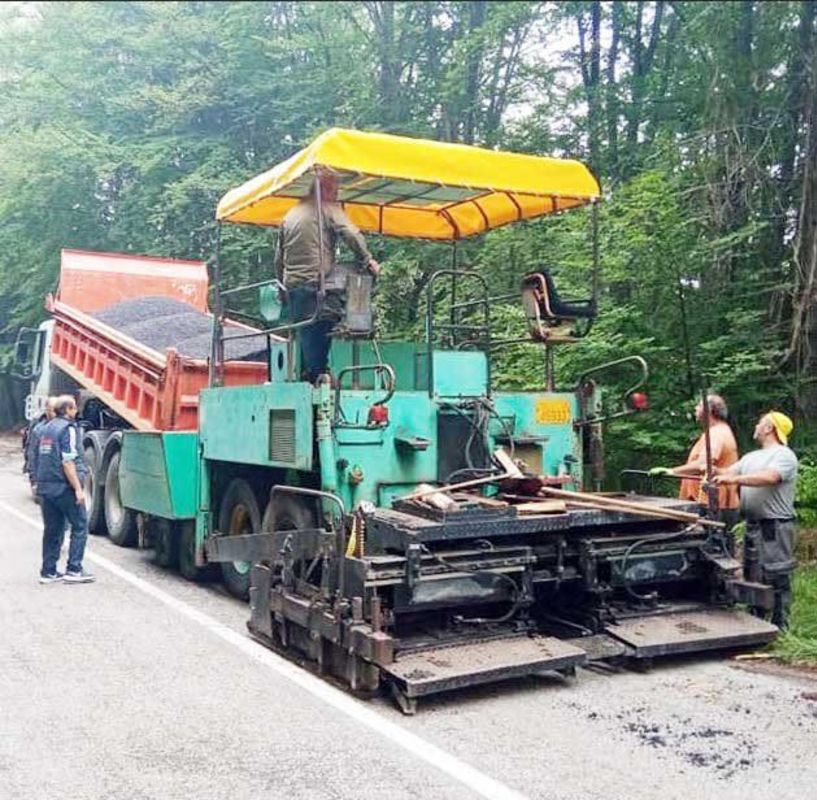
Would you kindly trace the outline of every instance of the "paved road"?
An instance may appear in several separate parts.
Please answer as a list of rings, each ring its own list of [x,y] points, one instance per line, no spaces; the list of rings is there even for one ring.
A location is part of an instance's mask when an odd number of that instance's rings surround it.
[[[802,678],[749,673],[716,659],[675,662],[646,674],[581,672],[573,684],[537,677],[428,702],[416,717],[404,718],[385,701],[355,701],[261,647],[245,636],[246,608],[216,587],[197,586],[152,565],[149,554],[117,548],[105,539],[92,538],[88,564],[99,576],[96,584],[40,586],[36,581],[39,549],[38,509],[27,496],[9,440],[0,445],[0,800],[209,800],[406,798],[541,798],[545,800],[607,800],[717,798],[721,800],[800,800],[813,794],[817,779],[817,703],[801,695],[817,691],[817,684]]]

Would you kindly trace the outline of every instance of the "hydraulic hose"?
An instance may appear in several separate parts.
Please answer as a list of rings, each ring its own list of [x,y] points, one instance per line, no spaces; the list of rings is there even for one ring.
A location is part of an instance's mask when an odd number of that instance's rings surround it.
[[[512,594],[511,607],[506,613],[496,618],[467,618],[458,615],[454,617],[454,621],[465,624],[495,624],[509,621],[519,610],[520,602],[518,586],[514,580],[505,574],[467,566],[458,567],[453,565],[441,556],[432,552],[426,545],[421,545],[421,550],[447,569],[453,572],[461,572],[465,571],[480,574],[488,575],[494,578],[499,578],[509,583],[511,587]]]
[[[638,539],[631,543],[625,551],[622,559],[621,568],[621,573],[624,583],[624,587],[629,596],[638,601],[645,602],[651,599],[649,595],[641,595],[632,588],[631,582],[627,576],[627,564],[628,560],[636,549],[643,545],[659,542],[670,541],[690,532],[695,526],[689,525],[679,531]]]

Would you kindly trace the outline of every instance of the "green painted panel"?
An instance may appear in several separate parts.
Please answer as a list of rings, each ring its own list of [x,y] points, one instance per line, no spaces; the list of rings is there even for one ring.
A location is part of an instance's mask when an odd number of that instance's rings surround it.
[[[434,396],[448,398],[485,396],[487,390],[488,364],[486,354],[481,351],[434,351],[433,356]],[[416,385],[418,389],[428,389],[428,362],[426,353],[418,353],[416,361],[417,368]]]
[[[513,435],[520,449],[527,452],[522,456],[529,462],[534,459],[538,449],[543,474],[555,476],[567,470],[578,478],[581,474],[582,449],[580,436],[572,425],[578,414],[578,400],[574,393],[510,393],[500,392],[494,394],[493,398],[498,414],[513,426]],[[496,422],[490,430],[495,440],[502,438],[502,427]],[[576,462],[565,461],[565,456],[571,456]],[[503,440],[502,446],[509,447]]]
[[[150,432],[126,431],[123,437],[120,476],[122,503],[129,508],[169,519],[195,518],[197,506],[197,434],[193,432]]]
[[[414,343],[404,342],[391,342],[381,343],[376,351],[371,341],[363,340],[357,342],[357,358],[354,357],[355,342],[336,338],[332,343],[329,362],[333,374],[338,375],[342,369],[356,363],[360,365],[371,365],[382,362],[391,366],[395,373],[397,390],[411,390],[424,387],[417,387],[415,363],[418,349]],[[362,371],[359,375],[359,389],[373,389],[375,377],[373,371]],[[352,377],[348,376],[343,379],[343,387],[351,387]]]
[[[423,391],[398,391],[388,404],[390,424],[381,428],[366,429],[337,426],[333,429],[333,443],[336,461],[338,491],[348,508],[354,507],[363,499],[382,505],[392,496],[407,493],[416,483],[435,481],[437,476],[437,457],[436,428],[437,404]],[[379,392],[356,390],[344,390],[341,394],[341,403],[346,420],[365,424],[370,406],[383,394]],[[415,450],[405,444],[412,439],[424,439],[429,442],[426,450]]]
[[[208,459],[263,466],[285,467],[307,471],[312,469],[314,416],[312,403],[313,389],[310,384],[294,382],[206,389],[200,393],[199,424],[204,458]]]

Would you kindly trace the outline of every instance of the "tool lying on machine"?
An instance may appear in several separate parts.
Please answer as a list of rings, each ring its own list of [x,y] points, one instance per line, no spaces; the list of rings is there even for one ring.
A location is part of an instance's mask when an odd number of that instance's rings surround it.
[[[424,488],[399,498],[403,501],[416,500],[432,495],[469,488],[474,488],[513,478],[523,479],[524,475],[516,464],[501,449],[494,452],[494,457],[504,467],[505,472],[480,478],[437,487]]]
[[[724,528],[724,523],[704,518],[694,513],[659,508],[655,505],[641,502],[623,500],[606,495],[578,492],[567,492],[544,486],[540,491],[547,496],[559,498],[579,507],[593,507],[602,509],[606,508],[620,511],[647,515],[652,517],[698,524],[715,528]]]

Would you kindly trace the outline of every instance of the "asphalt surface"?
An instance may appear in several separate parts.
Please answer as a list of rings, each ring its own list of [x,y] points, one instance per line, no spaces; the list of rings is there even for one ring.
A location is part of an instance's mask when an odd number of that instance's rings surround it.
[[[647,673],[581,671],[574,682],[537,677],[446,696],[422,705],[416,717],[404,718],[387,699],[353,700],[250,640],[245,633],[246,607],[215,586],[195,585],[152,564],[149,553],[117,548],[106,539],[91,538],[86,565],[99,577],[95,585],[39,585],[38,509],[27,494],[13,440],[0,442],[0,800],[132,800],[298,798],[523,798],[605,800],[717,798],[721,800],[800,800],[813,794],[817,779],[817,700],[817,682],[806,677],[748,672],[723,659],[675,659]]]

